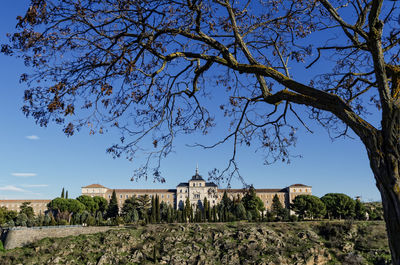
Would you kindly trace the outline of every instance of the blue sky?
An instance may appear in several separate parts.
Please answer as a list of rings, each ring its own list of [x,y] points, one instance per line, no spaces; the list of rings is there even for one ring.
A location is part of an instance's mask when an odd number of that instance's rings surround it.
[[[175,152],[163,160],[162,173],[167,181],[163,184],[143,179],[137,182],[131,182],[130,178],[134,169],[141,165],[142,160],[139,158],[131,162],[124,159],[114,159],[104,150],[112,144],[118,141],[119,135],[112,132],[101,135],[90,135],[85,130],[67,139],[59,126],[52,124],[46,128],[41,128],[31,119],[25,118],[21,111],[24,84],[19,84],[19,75],[26,70],[22,62],[16,58],[0,55],[1,80],[0,91],[0,199],[35,198],[51,199],[59,195],[64,186],[69,192],[70,197],[80,196],[80,187],[94,183],[99,183],[110,188],[173,188],[180,182],[187,181],[194,173],[197,162],[201,174],[207,178],[207,172],[216,167],[221,168],[227,164],[232,148],[230,144],[211,150],[205,150],[186,146],[195,142],[216,140],[215,135],[223,135],[224,131],[217,128],[206,137],[200,139],[192,135],[180,137],[175,144]],[[240,171],[248,184],[252,184],[257,188],[280,188],[296,183],[302,183],[313,186],[313,195],[322,196],[329,192],[340,192],[353,196],[361,196],[364,201],[381,200],[370,168],[365,149],[358,139],[340,139],[332,142],[325,130],[313,124],[314,134],[306,133],[300,129],[296,148],[293,154],[300,154],[303,158],[293,158],[291,164],[279,163],[268,166],[263,165],[263,156],[250,148],[241,148],[238,156]],[[10,1],[1,8],[0,39],[3,43],[6,39],[5,34],[14,30],[17,15],[22,15],[29,5],[27,0]],[[233,179],[232,188],[241,188],[240,182]]]

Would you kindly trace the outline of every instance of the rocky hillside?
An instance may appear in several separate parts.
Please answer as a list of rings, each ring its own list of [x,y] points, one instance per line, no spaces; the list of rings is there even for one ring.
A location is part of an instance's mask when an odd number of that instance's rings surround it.
[[[0,264],[156,264],[310,264],[388,264],[390,256],[387,241],[384,222],[300,222],[298,223],[259,223],[189,224],[174,224],[139,226],[90,235],[83,235],[72,237],[41,240],[26,247],[0,252]]]

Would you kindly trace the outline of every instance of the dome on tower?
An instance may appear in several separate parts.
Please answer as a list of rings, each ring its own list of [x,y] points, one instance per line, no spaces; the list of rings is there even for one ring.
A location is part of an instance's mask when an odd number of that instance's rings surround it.
[[[196,167],[196,171],[194,176],[192,176],[191,180],[203,180],[204,182],[204,180],[200,174],[199,176],[198,168],[198,164]]]

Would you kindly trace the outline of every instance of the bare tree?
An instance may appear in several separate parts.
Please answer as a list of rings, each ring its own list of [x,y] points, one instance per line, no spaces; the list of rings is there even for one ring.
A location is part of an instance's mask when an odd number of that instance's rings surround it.
[[[275,0],[255,1],[201,0],[175,1],[168,0],[150,1],[118,0],[32,0],[27,13],[19,19],[17,31],[10,36],[10,43],[2,46],[2,52],[20,57],[34,70],[32,75],[21,75],[21,81],[26,82],[24,114],[35,118],[40,125],[46,126],[49,121],[65,124],[64,131],[68,136],[83,127],[89,127],[91,133],[102,132],[107,128],[116,127],[122,131],[121,141],[107,150],[117,157],[125,153],[131,159],[141,148],[140,141],[151,139],[154,148],[149,151],[149,161],[136,173],[145,175],[149,169],[151,159],[155,158],[154,177],[163,180],[158,171],[160,159],[171,151],[174,138],[181,133],[208,132],[215,122],[211,111],[204,103],[210,95],[221,99],[220,108],[231,121],[232,132],[209,148],[233,140],[234,149],[230,165],[234,173],[236,169],[235,157],[237,144],[256,145],[265,150],[267,162],[290,159],[288,147],[296,141],[296,126],[303,126],[308,130],[304,113],[304,105],[309,109],[308,115],[330,131],[332,137],[346,136],[352,130],[365,145],[378,188],[381,193],[393,264],[400,264],[400,246],[399,103],[400,89],[398,1],[358,0],[339,1],[333,0],[283,1]],[[367,121],[370,111],[381,116],[380,126]],[[298,71],[309,71],[310,76],[300,76]]]

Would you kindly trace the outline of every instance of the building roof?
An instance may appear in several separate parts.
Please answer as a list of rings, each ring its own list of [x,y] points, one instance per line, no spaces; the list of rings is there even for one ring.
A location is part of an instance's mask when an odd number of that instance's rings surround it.
[[[114,189],[116,193],[130,192],[135,193],[167,193],[176,192],[176,189]],[[112,192],[112,190],[110,189],[107,191]]]
[[[219,187],[213,182],[207,182],[206,185],[206,187]]]
[[[228,193],[244,193],[248,191],[245,189],[218,189],[218,192],[224,192],[226,191]],[[285,190],[283,189],[255,189],[256,192],[274,193],[279,192],[285,192]]]
[[[177,187],[187,187],[190,185],[187,183],[180,183],[180,185],[179,183]]]
[[[46,199],[13,199],[11,200],[0,200],[0,203],[20,203],[24,202],[41,203],[48,203],[52,200]]]
[[[90,185],[82,187],[83,188],[107,188],[99,184],[90,184]]]
[[[201,175],[197,174],[199,173],[197,171],[196,174],[192,176],[191,180],[200,180],[204,181],[204,180]]]
[[[303,184],[294,184],[289,187],[310,187],[312,186],[308,186]]]
[[[204,180],[200,174],[199,175],[198,164],[196,167],[195,175],[192,176],[191,180],[200,180],[204,181]]]

